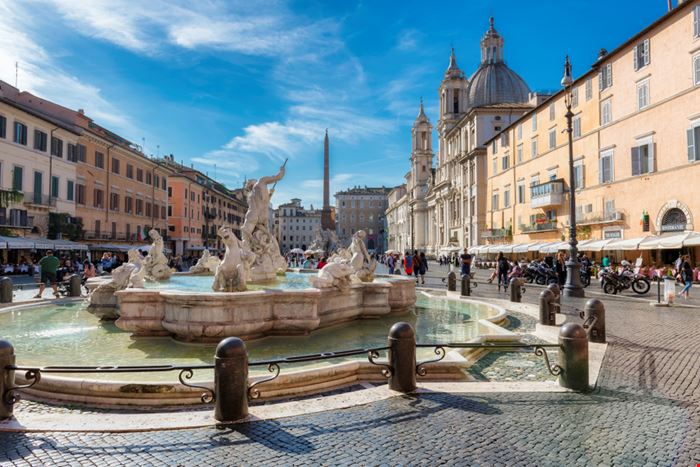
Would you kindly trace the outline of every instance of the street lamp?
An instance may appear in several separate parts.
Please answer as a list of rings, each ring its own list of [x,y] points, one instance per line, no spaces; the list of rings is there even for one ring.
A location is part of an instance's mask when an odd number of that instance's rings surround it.
[[[208,204],[209,198],[208,192],[205,190],[203,194],[204,207],[205,229],[205,242],[204,246],[208,251],[209,245],[209,208]]]
[[[572,133],[572,120],[574,115],[571,109],[573,96],[572,91],[573,78],[571,72],[571,65],[567,54],[565,62],[564,75],[560,83],[564,89],[565,104],[567,111],[565,116],[567,123],[566,131],[568,135],[569,161],[570,223],[569,258],[566,263],[567,273],[566,282],[563,287],[563,295],[569,297],[584,297],[585,295],[583,286],[580,277],[580,264],[578,260],[578,255],[576,233],[576,215],[575,186]]]
[[[411,253],[414,249],[414,232],[415,228],[414,215],[414,206],[410,204],[410,225],[411,233],[410,231],[411,237]]]

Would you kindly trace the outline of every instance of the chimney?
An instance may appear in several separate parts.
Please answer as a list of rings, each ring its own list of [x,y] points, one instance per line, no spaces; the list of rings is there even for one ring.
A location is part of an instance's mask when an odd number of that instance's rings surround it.
[[[599,61],[604,58],[607,54],[608,53],[606,49],[605,48],[601,48],[598,55],[597,60],[598,61]]]
[[[78,112],[79,114],[83,115],[85,114],[84,109],[80,108],[79,107]]]

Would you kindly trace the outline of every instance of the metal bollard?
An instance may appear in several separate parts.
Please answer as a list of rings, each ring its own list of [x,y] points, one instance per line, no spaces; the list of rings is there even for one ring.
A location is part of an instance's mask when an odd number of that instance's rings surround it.
[[[69,279],[69,297],[81,297],[81,277],[77,274],[72,274]]]
[[[225,423],[242,419],[248,416],[248,357],[245,344],[242,340],[236,337],[228,337],[220,342],[216,348],[214,384],[215,390],[215,409],[214,416],[217,421]]]
[[[0,303],[12,303],[13,297],[13,288],[12,279],[8,277],[2,277],[0,280]]]
[[[510,281],[510,302],[521,302],[522,296],[522,285],[523,283],[522,279],[514,277]]]
[[[558,354],[559,365],[562,371],[559,376],[559,382],[560,386],[577,391],[589,391],[588,343],[586,332],[581,325],[573,323],[566,323],[561,328],[559,335],[558,342],[560,347]]]
[[[391,374],[389,378],[389,388],[393,390],[405,393],[413,392],[416,388],[416,345],[415,332],[409,323],[403,322],[397,322],[390,328],[388,339],[388,344],[389,348],[388,355],[389,364],[391,368]]]
[[[461,296],[470,296],[471,294],[471,278],[468,274],[461,277]]]
[[[9,341],[4,340],[0,340],[0,397],[0,421],[12,417],[14,404],[9,392],[14,386],[14,370],[9,370],[5,367],[15,364],[15,356],[13,347]]]
[[[591,299],[587,301],[584,310],[584,328],[588,335],[589,342],[606,343],[605,309],[603,302],[597,299]]]
[[[555,298],[553,292],[549,289],[545,289],[540,293],[539,300],[539,306],[540,318],[539,323],[543,325],[554,326],[556,323],[555,315],[556,307],[552,306],[555,302]]]
[[[558,284],[553,284],[548,285],[547,289],[551,290],[554,296],[556,304],[557,303],[561,303],[561,290]]]
[[[453,270],[448,273],[447,279],[447,283],[448,291],[456,291],[456,274]]]

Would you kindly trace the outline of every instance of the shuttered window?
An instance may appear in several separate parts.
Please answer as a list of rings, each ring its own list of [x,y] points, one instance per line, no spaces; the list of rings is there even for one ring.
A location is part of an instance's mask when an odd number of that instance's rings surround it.
[[[700,37],[700,5],[696,5],[694,8],[693,13],[693,25],[694,37]]]
[[[650,43],[648,38],[634,47],[633,52],[633,59],[634,69],[638,70],[649,64],[650,60]]]
[[[6,139],[6,131],[7,121],[5,116],[0,115],[0,138]]]
[[[601,91],[607,88],[612,86],[613,81],[612,80],[612,65],[613,64],[609,63],[600,67],[599,74],[599,88]]]
[[[635,176],[650,173],[654,171],[654,143],[650,141],[631,148],[631,155],[632,175]]]
[[[691,161],[696,161],[700,160],[700,124],[694,127],[687,130],[688,160]]]
[[[694,84],[696,85],[700,85],[700,55],[697,55],[693,57],[693,68]],[[2,122],[0,120],[0,126]]]
[[[601,153],[599,163],[599,182],[602,184],[606,183],[610,183],[614,180],[614,176],[613,159],[614,155],[612,150],[608,150]]]

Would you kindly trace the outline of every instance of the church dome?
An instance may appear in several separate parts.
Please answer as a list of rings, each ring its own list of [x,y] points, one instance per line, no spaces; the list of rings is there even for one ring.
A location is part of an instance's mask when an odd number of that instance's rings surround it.
[[[479,107],[497,104],[524,103],[528,102],[530,90],[524,80],[515,72],[508,67],[503,60],[503,40],[494,27],[493,18],[490,18],[490,28],[482,39],[481,44],[482,57],[480,66],[470,78],[467,91],[469,107]]]

